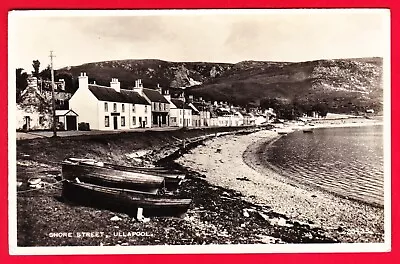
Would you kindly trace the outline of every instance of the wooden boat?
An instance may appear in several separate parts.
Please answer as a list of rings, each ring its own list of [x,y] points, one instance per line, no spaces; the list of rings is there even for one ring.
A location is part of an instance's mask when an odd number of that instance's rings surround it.
[[[71,162],[66,160],[62,162],[62,174],[64,179],[69,180],[74,180],[77,178],[81,181],[88,183],[109,187],[121,188],[141,191],[153,193],[156,193],[166,185],[163,177],[136,172],[117,170],[111,168],[96,166],[88,164]]]
[[[276,132],[280,135],[286,135],[292,132],[292,131],[291,129],[279,128],[281,129],[277,129]]]
[[[165,168],[159,167],[154,168],[136,167],[125,166],[108,163],[98,162],[92,159],[85,159],[69,158],[64,162],[71,162],[75,164],[81,164],[98,167],[111,169],[115,170],[142,174],[143,175],[150,175],[162,177],[164,178],[164,187],[170,190],[176,190],[181,183],[185,176],[185,175],[180,173],[174,172]]]
[[[313,133],[313,129],[311,128],[306,128],[308,129],[303,129],[303,133]]]
[[[62,195],[66,200],[80,204],[98,208],[108,209],[114,211],[127,213],[130,215],[136,215],[137,209],[142,207],[144,216],[182,216],[188,209],[191,203],[191,199],[178,198],[171,196],[160,196],[144,192],[124,189],[107,187],[81,182],[79,183],[66,180],[63,183]]]

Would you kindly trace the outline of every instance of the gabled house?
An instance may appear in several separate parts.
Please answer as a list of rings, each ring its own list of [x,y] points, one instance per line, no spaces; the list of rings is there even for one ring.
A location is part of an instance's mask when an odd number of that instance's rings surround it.
[[[192,125],[192,109],[189,105],[185,103],[183,98],[174,98],[176,99],[171,99],[170,118],[170,126],[187,127],[191,127]]]
[[[30,130],[40,130],[47,129],[51,128],[53,123],[52,118],[52,110],[51,103],[41,94],[36,85],[30,85],[28,81],[28,86],[21,94],[19,101],[16,106],[16,129],[21,130],[29,131]]]
[[[117,130],[122,129],[124,130],[139,127],[151,127],[151,104],[142,96],[133,90],[121,89],[119,79],[113,78],[110,83],[110,87],[102,86],[88,83],[88,76],[83,72],[79,78],[79,87],[69,102],[69,107],[78,114],[80,122],[89,123],[90,129],[101,130]]]
[[[160,127],[169,126],[170,103],[162,94],[162,89],[158,85],[157,90],[143,87],[143,84],[141,79],[135,81],[135,85],[133,91],[137,92],[140,96],[144,97],[151,106],[151,127]]]
[[[204,127],[205,126],[211,126],[211,114],[208,106],[202,101],[198,102],[195,102],[189,103],[189,106],[191,106],[193,110],[192,109],[193,121],[193,125],[196,126]],[[198,122],[195,123],[195,120],[198,119]]]

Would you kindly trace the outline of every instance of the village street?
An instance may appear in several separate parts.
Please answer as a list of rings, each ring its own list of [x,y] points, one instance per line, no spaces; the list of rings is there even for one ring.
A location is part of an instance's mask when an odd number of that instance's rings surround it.
[[[62,137],[66,137],[86,135],[95,135],[114,134],[130,132],[134,132],[157,131],[170,131],[179,129],[179,127],[154,127],[152,128],[137,128],[129,130],[130,131],[124,130],[101,131],[100,130],[84,131],[57,131],[57,136]],[[53,131],[34,131],[30,132],[16,132],[16,140],[32,139],[37,138],[43,138],[47,137],[48,138],[53,136]]]

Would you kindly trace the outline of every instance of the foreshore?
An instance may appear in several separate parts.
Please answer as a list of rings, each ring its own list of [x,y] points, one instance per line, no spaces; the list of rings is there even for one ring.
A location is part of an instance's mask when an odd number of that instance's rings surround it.
[[[216,138],[208,141],[179,158],[177,162],[183,166],[187,167],[204,175],[210,184],[237,191],[243,195],[243,199],[254,204],[270,206],[273,211],[284,215],[293,220],[310,224],[326,231],[328,235],[342,242],[384,242],[384,214],[383,209],[338,197],[334,195],[305,186],[300,186],[262,165],[258,157],[259,148],[267,142],[275,140],[279,138],[278,132],[264,130],[248,135],[230,135],[220,138]],[[381,124],[381,121],[357,118],[345,120],[331,120],[314,124],[314,128],[331,127],[358,126]]]
[[[43,138],[17,141],[17,182],[22,184],[17,186],[17,246],[92,246],[171,245],[301,243],[374,242],[383,242],[383,210],[345,200],[320,192],[292,186],[284,182],[284,178],[271,171],[259,171],[255,153],[258,145],[277,138],[277,133],[271,130],[255,132],[254,128],[221,128],[125,133],[110,135],[81,136],[68,138]],[[72,204],[62,198],[59,179],[62,175],[60,162],[68,157],[91,158],[121,165],[137,164],[146,166],[160,162],[186,172],[187,178],[179,189],[178,196],[193,199],[185,218],[153,218],[147,223],[139,222],[130,214]],[[38,189],[28,189],[27,180],[33,176],[41,179],[45,187]],[[115,231],[124,234],[150,234],[150,236],[114,236]],[[105,234],[102,236],[78,237],[83,232],[94,234]],[[182,149],[184,138],[187,148]],[[67,238],[58,236],[67,233]]]

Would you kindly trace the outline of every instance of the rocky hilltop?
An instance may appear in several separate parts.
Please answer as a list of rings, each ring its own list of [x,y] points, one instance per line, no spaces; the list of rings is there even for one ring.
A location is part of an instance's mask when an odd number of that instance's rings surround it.
[[[268,98],[273,98],[300,103],[305,102],[321,102],[327,104],[330,111],[339,112],[365,111],[365,109],[372,108],[378,111],[382,110],[383,86],[382,87],[383,63],[383,58],[357,58],[349,59],[321,60],[295,63],[289,62],[245,61],[234,64],[224,63],[194,62],[170,62],[159,60],[124,60],[89,63],[77,66],[60,69],[59,71],[68,73],[75,77],[81,72],[87,72],[90,78],[100,84],[109,85],[110,78],[118,78],[124,88],[132,87],[136,79],[142,79],[144,84],[151,87],[159,84],[164,87],[178,88],[185,88],[187,93],[213,101],[226,101],[240,105],[259,105],[261,100]]]

